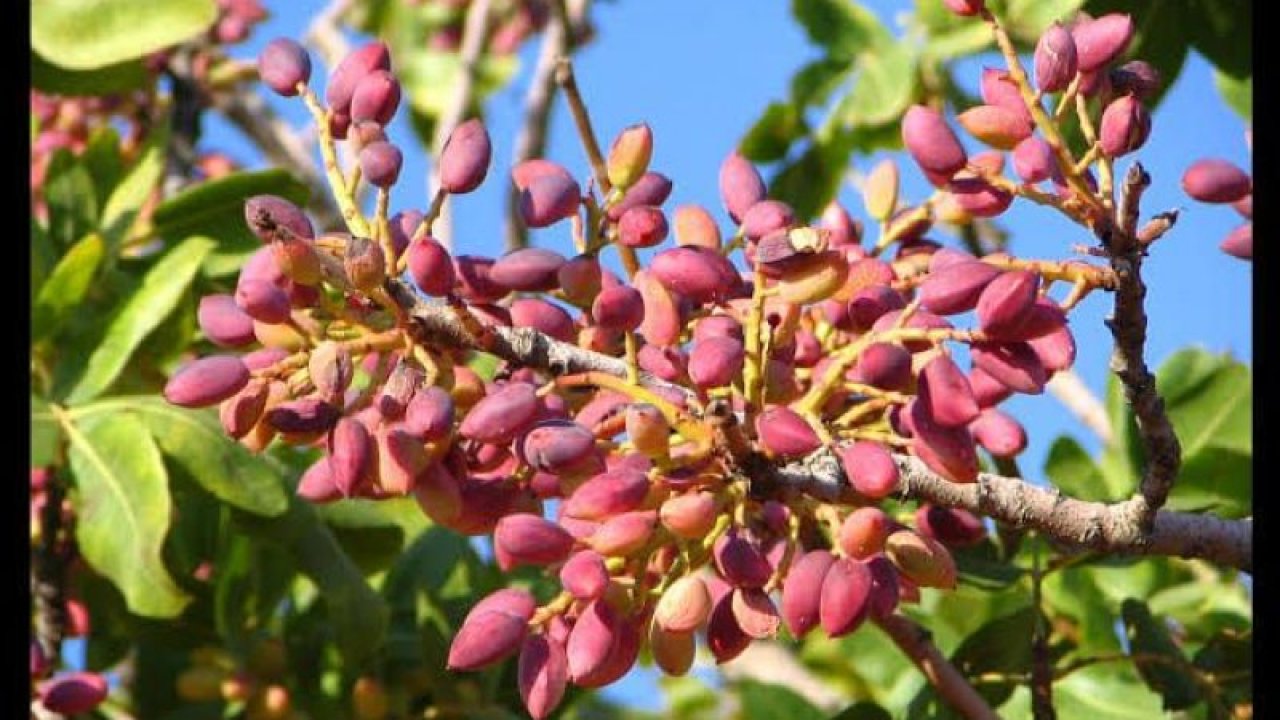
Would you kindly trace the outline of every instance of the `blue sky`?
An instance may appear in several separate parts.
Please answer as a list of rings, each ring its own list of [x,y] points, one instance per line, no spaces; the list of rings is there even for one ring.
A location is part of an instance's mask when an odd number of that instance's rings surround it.
[[[597,40],[576,55],[578,77],[603,144],[625,125],[647,121],[656,135],[652,167],[672,177],[676,187],[666,207],[695,202],[713,210],[728,228],[716,188],[718,166],[770,100],[785,100],[791,73],[820,54],[789,15],[789,3],[766,0],[636,0],[595,4]],[[1147,214],[1176,207],[1184,211],[1176,228],[1158,243],[1147,262],[1149,333],[1148,356],[1153,367],[1177,350],[1193,343],[1250,362],[1252,347],[1251,265],[1226,256],[1216,246],[1241,220],[1230,208],[1195,204],[1180,191],[1179,180],[1186,167],[1201,156],[1217,156],[1250,168],[1245,123],[1219,100],[1208,64],[1194,52],[1154,117],[1152,138],[1137,155],[1155,180],[1143,203]],[[455,246],[459,252],[494,255],[502,253],[503,189],[526,83],[538,46],[529,41],[521,51],[521,69],[513,85],[489,99],[486,111],[496,159],[484,187],[454,204]],[[1018,206],[999,220],[1011,234],[1014,253],[1056,259],[1071,258],[1070,246],[1091,241],[1080,229],[1043,208]],[[1055,437],[1068,432],[1095,451],[1097,444],[1051,396],[1013,398],[1005,407],[1027,425],[1031,445],[1019,461],[1025,474],[1034,478],[1041,474],[1045,453]],[[1110,296],[1096,293],[1071,316],[1079,348],[1077,371],[1096,393],[1105,388],[1110,337],[1101,320],[1110,310]],[[425,209],[426,159],[410,132],[403,108],[389,135],[405,149],[406,164],[391,207]],[[235,52],[249,59],[273,36],[301,36],[310,17],[326,4],[315,0],[265,1],[275,15]],[[586,163],[565,107],[556,105],[547,156],[585,177]],[[227,124],[210,116],[203,144],[225,150],[253,168],[261,165],[251,147]],[[643,706],[661,707],[648,674],[635,672],[609,694]],[[918,201],[927,196],[928,188],[906,156],[902,165],[907,199]],[[534,243],[570,253],[567,225],[534,234]],[[897,31],[894,17],[913,3],[897,0],[864,3]],[[981,66],[998,64],[989,57],[965,62],[959,67],[973,89]],[[299,103],[271,98],[284,115],[300,124],[306,118]],[[848,186],[840,194],[847,207],[861,214],[861,202]],[[878,157],[853,159],[860,170],[870,169]],[[957,239],[935,232],[935,238],[952,245]]]

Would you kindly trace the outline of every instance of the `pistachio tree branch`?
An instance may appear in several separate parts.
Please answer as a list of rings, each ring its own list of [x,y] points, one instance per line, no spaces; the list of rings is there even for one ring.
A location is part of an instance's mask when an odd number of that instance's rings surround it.
[[[488,38],[491,21],[490,0],[474,0],[469,6],[464,22],[463,32],[459,54],[460,64],[449,101],[437,119],[430,149],[434,162],[432,171],[429,176],[428,197],[434,197],[440,185],[438,160],[444,145],[453,131],[466,117],[474,101],[475,87],[479,70],[480,58]],[[432,235],[446,247],[450,247],[452,234],[450,224],[449,201],[446,196],[439,216],[432,227]]]
[[[567,8],[564,0],[551,2],[552,18],[544,31],[537,62],[525,96],[522,124],[516,138],[512,166],[539,156],[545,151],[551,109],[557,87],[555,76],[558,58],[569,56],[573,48],[573,40],[584,23],[591,0],[571,0]],[[506,249],[512,250],[527,246],[528,232],[519,215],[519,192],[513,184],[507,184]]]
[[[875,619],[877,626],[887,634],[905,655],[911,659],[934,687],[946,703],[969,720],[998,720],[998,716],[986,701],[973,687],[958,669],[948,660],[931,640],[931,633],[921,625],[901,615],[896,614],[883,618]]]
[[[1145,464],[1138,494],[1133,500],[1140,510],[1140,521],[1145,526],[1153,522],[1157,512],[1166,502],[1181,464],[1181,447],[1156,388],[1155,378],[1145,363],[1147,319],[1144,304],[1147,289],[1140,273],[1146,250],[1135,234],[1122,227],[1102,237],[1117,279],[1113,314],[1104,321],[1115,339],[1109,367],[1122,382],[1127,403],[1132,407],[1145,453]],[[1127,172],[1122,185],[1122,225],[1135,224],[1139,211],[1139,198],[1152,181],[1140,163],[1134,163]]]
[[[1118,553],[1194,557],[1252,572],[1252,519],[1228,520],[1211,515],[1166,511],[1155,513],[1149,532],[1142,523],[1146,505],[1138,499],[1112,504],[1076,500],[1061,495],[1056,489],[1040,488],[1015,478],[982,473],[975,484],[956,484],[934,473],[918,458],[897,454],[900,477],[898,491],[902,497],[975,512],[1019,528],[1033,528],[1060,545]],[[430,303],[418,297],[403,280],[389,280],[386,290],[413,320],[409,331],[416,341],[430,346],[483,350],[515,364],[559,375],[595,371],[626,379],[628,370],[625,361],[552,339],[530,328],[495,327],[485,338],[475,337],[458,317],[458,310],[444,303]],[[803,460],[782,465],[758,463],[762,476],[751,479],[831,502],[866,504],[853,490],[834,451],[824,447]],[[691,391],[642,372],[638,382],[664,397],[694,399]]]

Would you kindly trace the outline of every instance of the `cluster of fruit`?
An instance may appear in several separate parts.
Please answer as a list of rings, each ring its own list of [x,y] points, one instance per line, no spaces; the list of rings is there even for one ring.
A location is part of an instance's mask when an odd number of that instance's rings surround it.
[[[1182,186],[1187,195],[1200,202],[1216,204],[1229,204],[1247,221],[1231,232],[1219,245],[1220,249],[1228,254],[1243,260],[1252,260],[1252,180],[1251,175],[1229,161],[1219,158],[1204,158],[1192,164],[1183,175]]]
[[[533,228],[568,225],[577,255],[530,247],[495,258],[452,253],[430,236],[434,211],[389,214],[386,191],[399,177],[401,155],[382,130],[401,100],[385,45],[359,47],[335,68],[321,101],[310,88],[310,60],[297,43],[279,38],[258,58],[262,80],[282,96],[302,96],[316,117],[327,159],[336,139],[356,146],[360,180],[380,188],[377,216],[369,222],[349,201],[354,189],[336,164],[327,170],[337,198],[348,202],[347,230],[318,233],[302,211],[279,197],[259,196],[245,204],[246,223],[265,243],[243,267],[233,292],[204,297],[197,318],[207,339],[231,352],[193,360],[164,389],[169,402],[188,407],[218,406],[225,431],[256,452],[275,440],[324,451],[298,482],[297,493],[314,502],[413,495],[433,521],[466,535],[491,535],[499,567],[538,566],[559,579],[561,593],[542,602],[527,590],[501,589],[473,607],[452,643],[448,664],[459,671],[481,668],[519,654],[519,688],[531,715],[545,718],[558,704],[568,683],[595,688],[622,678],[645,646],[668,674],[689,671],[699,630],[719,663],[785,626],[797,638],[819,625],[829,636],[845,635],[919,597],[920,587],[952,588],[957,576],[949,548],[980,542],[987,530],[966,511],[924,505],[913,515],[893,516],[879,506],[899,487],[899,453],[909,453],[952,483],[977,481],[980,448],[993,457],[1014,457],[1027,445],[1022,425],[997,407],[1014,393],[1037,394],[1076,358],[1067,313],[1091,290],[1114,286],[1110,269],[1087,262],[1020,259],[1001,252],[978,257],[926,238],[935,221],[998,216],[1019,196],[1048,202],[1072,214],[1102,200],[1078,167],[1062,162],[1061,136],[1039,137],[1046,115],[1020,67],[983,74],[984,105],[961,114],[960,125],[995,151],[969,157],[942,114],[920,105],[907,112],[902,129],[907,150],[938,191],[914,207],[899,198],[899,168],[890,160],[872,171],[862,193],[868,215],[880,223],[879,238],[866,244],[863,227],[836,203],[808,226],[786,204],[769,198],[758,170],[735,152],[719,168],[720,195],[734,230],[726,235],[709,209],[690,204],[664,211],[674,183],[650,167],[654,137],[644,124],[621,130],[586,188],[557,162],[535,158],[511,169],[523,222]],[[1035,56],[1040,93],[1089,86],[1108,97],[1092,159],[1121,156],[1143,144],[1151,125],[1139,98],[1154,81],[1141,64],[1107,70],[1133,33],[1127,16],[1109,16],[1047,31]],[[442,194],[471,193],[488,175],[492,149],[484,126],[474,119],[456,128],[438,159]],[[509,328],[536,331],[569,366],[598,368],[625,357],[624,372],[573,372],[544,356],[511,357],[487,380],[469,365]],[[839,503],[800,492],[774,471],[825,450],[834,451],[849,484]],[[464,343],[431,342],[413,312],[445,317],[469,339]],[[618,252],[626,279],[601,265],[604,252]],[[1003,151],[1012,151],[1020,184],[1003,177]],[[1058,187],[1052,195],[1034,187],[1049,179]],[[1049,294],[1054,285],[1070,287],[1061,300]]]

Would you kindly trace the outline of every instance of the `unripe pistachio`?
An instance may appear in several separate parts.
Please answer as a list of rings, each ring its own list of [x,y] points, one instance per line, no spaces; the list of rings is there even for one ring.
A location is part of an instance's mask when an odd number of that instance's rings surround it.
[[[1149,113],[1137,98],[1131,95],[1126,95],[1111,102],[1103,113],[1099,133],[1099,142],[1104,153],[1111,157],[1120,157],[1140,148],[1146,142],[1151,130],[1151,119]]]
[[[485,179],[492,154],[490,138],[484,125],[479,119],[473,118],[457,126],[450,134],[441,152],[440,161],[440,181],[442,189],[453,194],[462,194],[470,192],[477,188]]]
[[[642,123],[624,128],[615,139],[610,149],[607,164],[607,174],[609,181],[616,190],[625,190],[637,181],[647,170],[652,156],[653,144],[652,132],[648,125]]]
[[[1076,47],[1071,32],[1055,21],[1041,36],[1036,47],[1034,57],[1034,70],[1036,85],[1042,92],[1053,93],[1066,89],[1076,74],[1078,61]]]

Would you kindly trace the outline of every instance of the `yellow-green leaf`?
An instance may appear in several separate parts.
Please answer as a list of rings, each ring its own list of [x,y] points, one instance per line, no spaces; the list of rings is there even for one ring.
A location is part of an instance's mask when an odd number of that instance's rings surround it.
[[[208,29],[217,17],[218,9],[214,0],[40,0],[31,4],[31,42],[34,49],[51,62],[66,68],[81,70],[98,68],[145,56],[155,51],[183,42]]]
[[[81,423],[64,426],[70,441],[70,463],[75,479],[74,505],[77,517],[76,538],[81,553],[91,567],[110,579],[121,590],[131,611],[145,617],[165,618],[179,615],[191,599],[173,581],[163,563],[161,551],[171,520],[171,503],[163,461],[147,427],[132,413],[123,412],[87,418]]]

